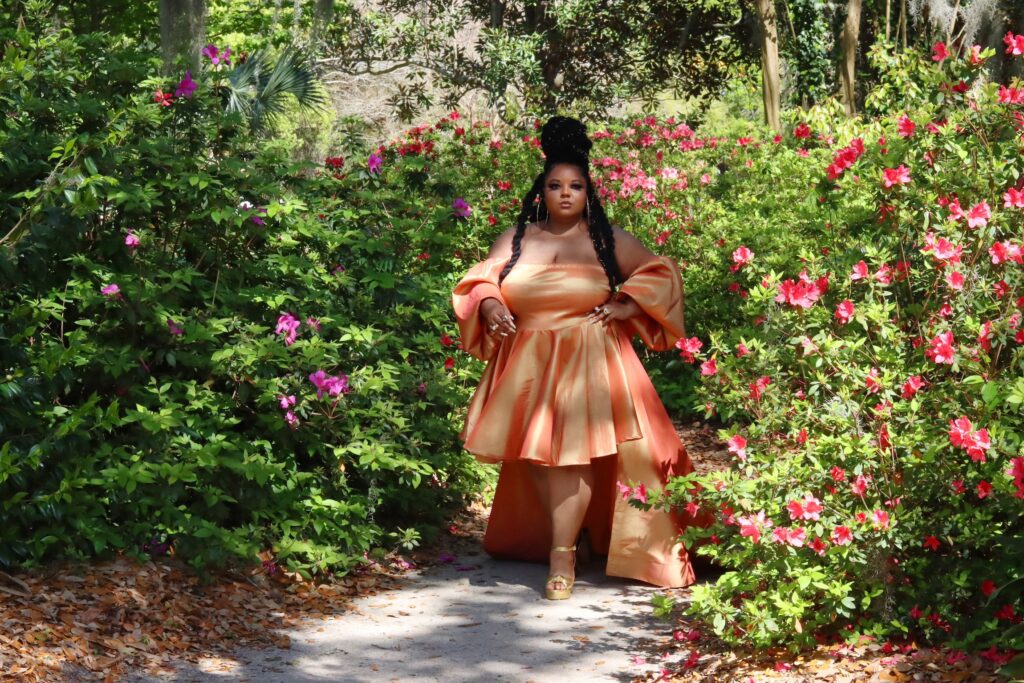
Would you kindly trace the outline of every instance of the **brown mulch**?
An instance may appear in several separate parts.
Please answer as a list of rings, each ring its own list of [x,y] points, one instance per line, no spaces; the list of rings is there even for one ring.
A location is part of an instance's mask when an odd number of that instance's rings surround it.
[[[127,557],[79,566],[67,564],[12,576],[0,571],[0,681],[41,682],[79,680],[113,682],[129,671],[170,672],[173,664],[231,652],[241,646],[289,648],[290,640],[276,631],[344,614],[355,597],[375,595],[399,584],[413,567],[433,563],[439,555],[457,550],[469,539],[483,535],[479,528],[483,515],[473,510],[460,514],[434,544],[404,556],[393,554],[353,575],[318,585],[276,568],[272,563],[246,571],[234,570],[221,573],[204,584],[189,567],[169,556],[140,564]]]

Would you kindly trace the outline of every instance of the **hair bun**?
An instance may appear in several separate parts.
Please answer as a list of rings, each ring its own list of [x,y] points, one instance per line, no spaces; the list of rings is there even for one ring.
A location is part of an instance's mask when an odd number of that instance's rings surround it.
[[[587,135],[585,125],[577,119],[561,116],[554,116],[544,124],[541,134],[541,147],[548,159],[567,159],[589,161],[589,152],[593,144]]]

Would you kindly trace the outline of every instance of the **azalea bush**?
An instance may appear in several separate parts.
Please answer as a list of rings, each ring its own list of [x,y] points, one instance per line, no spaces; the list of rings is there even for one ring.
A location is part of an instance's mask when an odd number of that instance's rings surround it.
[[[688,612],[705,620],[721,638],[734,643],[807,645],[839,637],[886,639],[885,648],[898,647],[901,640],[946,641],[1001,662],[1024,647],[1022,588],[1024,487],[1021,408],[1024,403],[1024,262],[1020,236],[1024,221],[1024,83],[988,83],[981,75],[992,50],[969,49],[957,56],[940,44],[906,75],[924,95],[915,105],[869,121],[842,125],[825,159],[792,181],[812,188],[824,228],[817,243],[802,246],[797,267],[779,268],[762,249],[745,243],[730,243],[743,325],[705,328],[678,343],[682,359],[700,370],[702,381],[694,407],[726,424],[720,435],[735,459],[730,470],[673,479],[659,504],[711,511],[716,519],[708,529],[688,529],[686,543],[704,542],[697,551],[726,569],[715,583],[695,586]],[[1006,35],[1008,53],[1024,54],[1024,36]]]
[[[446,512],[483,488],[484,472],[459,447],[452,413],[470,394],[454,368],[448,297],[452,275],[424,267],[421,242],[450,257],[457,221],[447,188],[420,181],[415,195],[388,183],[380,166],[333,156],[317,167],[293,162],[285,145],[255,134],[245,108],[230,107],[231,54],[212,46],[204,51],[202,72],[157,79],[154,57],[100,35],[77,36],[44,23],[4,31],[7,56],[0,68],[0,103],[7,114],[0,122],[0,239],[0,369],[0,565],[7,567],[119,551],[155,555],[173,553],[199,567],[240,559],[313,575],[352,570],[377,549],[408,548],[444,522]],[[424,223],[450,227],[445,240],[421,239]],[[410,169],[389,168],[396,178],[420,173],[415,161]]]

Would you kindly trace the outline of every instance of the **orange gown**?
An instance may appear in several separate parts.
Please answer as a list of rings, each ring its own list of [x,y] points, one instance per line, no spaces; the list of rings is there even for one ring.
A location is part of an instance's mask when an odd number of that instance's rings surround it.
[[[616,484],[644,484],[648,490],[662,488],[668,477],[690,473],[693,465],[630,340],[637,334],[653,350],[669,350],[684,333],[682,280],[676,262],[659,255],[636,270],[620,287],[644,312],[625,321],[610,321],[607,327],[586,321],[586,314],[609,299],[610,289],[603,268],[595,264],[516,264],[499,286],[498,277],[508,258],[489,258],[474,265],[454,288],[452,300],[464,351],[488,363],[469,405],[465,425],[459,436],[464,448],[482,462],[502,464],[483,548],[494,557],[547,563],[552,533],[527,468],[534,462],[549,466],[592,464],[596,483],[584,523],[596,552],[607,556],[606,575],[632,578],[662,587],[683,587],[696,580],[686,551],[677,538],[683,527],[697,521],[682,513],[638,510],[620,496]],[[513,314],[517,331],[506,337],[488,335],[479,313],[479,303],[490,296],[499,299]]]

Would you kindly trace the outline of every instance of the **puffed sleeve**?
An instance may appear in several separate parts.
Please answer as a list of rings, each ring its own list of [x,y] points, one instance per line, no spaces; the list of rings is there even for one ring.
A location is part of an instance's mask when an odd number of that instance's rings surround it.
[[[505,304],[499,288],[498,277],[508,259],[487,259],[472,266],[466,274],[455,286],[452,296],[452,304],[460,332],[463,350],[482,360],[488,360],[499,345],[500,340],[486,334],[485,325],[479,317],[479,305],[484,299],[492,297]]]
[[[685,336],[684,313],[684,294],[681,274],[675,260],[662,256],[656,257],[637,268],[620,287],[618,296],[627,295],[643,309],[641,313],[623,322],[623,326],[631,338],[638,333],[647,346],[653,350],[660,351],[672,348],[678,339]]]

